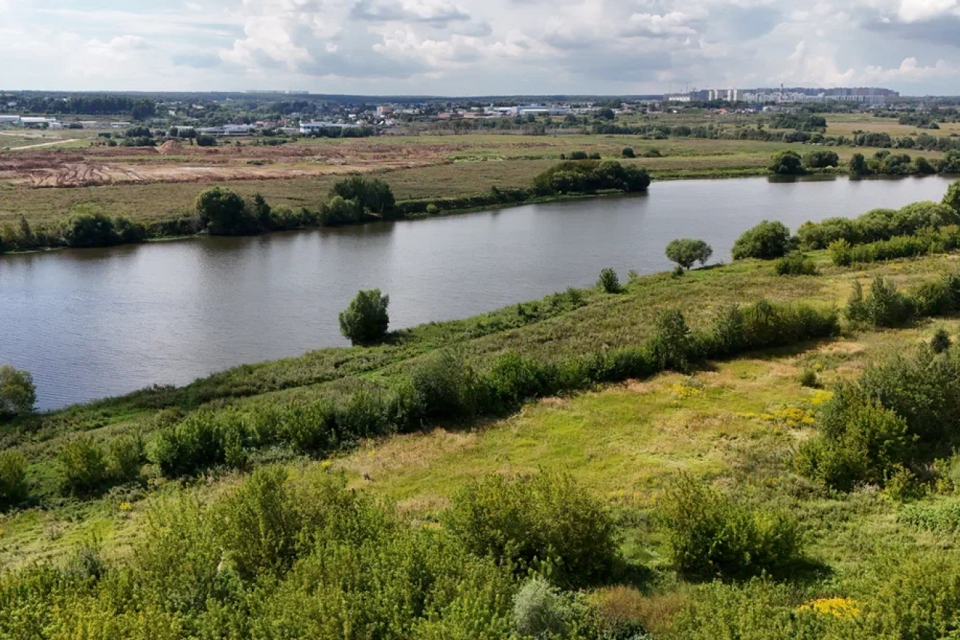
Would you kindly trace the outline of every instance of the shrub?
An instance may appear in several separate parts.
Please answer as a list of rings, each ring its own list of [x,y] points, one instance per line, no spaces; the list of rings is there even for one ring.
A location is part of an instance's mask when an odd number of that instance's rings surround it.
[[[623,288],[620,283],[617,273],[612,269],[606,268],[601,271],[597,285],[599,288],[607,293],[614,294],[622,292]]]
[[[635,158],[636,156],[633,147],[625,147],[621,154],[623,158]]]
[[[367,345],[382,341],[386,337],[389,326],[389,317],[388,312],[389,296],[381,295],[380,289],[366,290],[361,290],[346,309],[339,316],[340,332],[355,345]]]
[[[859,153],[854,153],[848,164],[848,170],[851,176],[856,177],[860,177],[868,175],[871,173],[869,166],[863,154]]]
[[[681,573],[701,577],[736,578],[783,570],[801,557],[801,536],[796,522],[785,515],[775,512],[749,510],[690,476],[681,476],[668,487],[661,502],[658,517],[667,534],[672,562]]]
[[[362,211],[367,211],[384,218],[392,217],[396,204],[394,195],[389,185],[381,179],[374,178],[370,179],[359,176],[355,176],[338,181],[333,187],[330,193],[331,198],[338,196],[347,201],[356,202]]]
[[[909,459],[912,443],[906,422],[892,411],[883,407],[855,388],[841,387],[824,409],[820,422],[820,435],[802,444],[795,460],[798,473],[835,489],[847,491],[862,483],[883,484],[893,466]]]
[[[672,240],[667,246],[665,253],[669,259],[685,269],[690,269],[695,262],[699,261],[703,266],[712,254],[712,248],[705,242],[701,240],[687,239]]]
[[[960,215],[960,180],[957,180],[950,185],[942,201],[942,205],[949,207]]]
[[[811,369],[806,369],[800,374],[799,381],[802,387],[816,388],[820,386],[817,373]]]
[[[768,170],[773,173],[779,175],[801,175],[804,173],[803,164],[800,155],[793,151],[787,150],[776,153],[772,158]]]
[[[652,353],[655,364],[662,370],[671,369],[682,372],[689,370],[691,358],[694,354],[694,342],[692,334],[681,311],[677,309],[669,309],[658,312],[655,319],[655,333],[652,342]]]
[[[587,160],[588,156],[587,152],[580,150],[574,151],[569,154],[568,158],[572,161],[576,161]]]
[[[216,138],[214,136],[205,134],[197,135],[196,142],[197,146],[202,147],[211,147],[216,146],[217,142]]]
[[[499,406],[505,409],[515,408],[528,399],[553,394],[560,390],[557,380],[557,373],[549,367],[514,352],[509,352],[499,357],[487,374],[486,381]]]
[[[914,159],[914,172],[921,175],[931,175],[937,172],[936,168],[925,158],[921,156]]]
[[[153,449],[150,454],[151,461],[158,466],[164,477],[175,478],[193,474],[200,470],[226,462],[227,443],[244,435],[238,416],[232,412],[224,411],[217,412],[203,411],[192,415],[176,425],[162,430],[155,439]]]
[[[553,568],[551,576],[564,584],[581,587],[607,576],[617,557],[617,539],[614,523],[602,502],[576,483],[570,475],[542,472],[538,475],[507,479],[501,476],[491,476],[468,485],[455,494],[452,505],[444,516],[445,525],[467,550],[478,555],[492,557],[499,563],[512,567],[517,574],[524,574],[528,569],[549,566]]]
[[[831,167],[837,167],[839,163],[839,157],[836,152],[828,150],[814,150],[803,155],[802,164],[804,168],[813,169],[819,169]]]
[[[472,417],[477,412],[480,393],[480,382],[479,377],[460,352],[452,350],[445,350],[428,359],[413,371],[411,377],[410,401],[411,407],[409,411],[417,418],[424,421],[449,419],[454,420]]]
[[[645,191],[649,186],[651,180],[645,169],[632,165],[622,165],[616,161],[574,160],[560,163],[537,176],[534,181],[534,190],[541,195],[569,193],[590,193],[602,190],[633,192]]]
[[[0,366],[0,418],[23,415],[33,412],[36,402],[36,391],[31,374],[25,371],[18,370],[8,365]]]
[[[63,445],[57,457],[64,492],[74,495],[89,495],[97,493],[105,489],[109,483],[110,477],[107,464],[107,458],[102,447],[89,436],[81,436],[70,441]]]
[[[952,343],[948,332],[943,328],[939,328],[934,334],[930,342],[930,346],[932,351],[937,354],[945,352],[950,349]]]
[[[9,450],[0,452],[0,512],[4,512],[23,503],[29,497],[29,487],[26,476],[27,468],[27,460],[22,454],[16,451]]]
[[[102,213],[79,213],[72,216],[62,224],[62,234],[65,244],[70,247],[79,248],[106,247],[118,244],[119,240],[115,230],[113,220]]]
[[[250,580],[262,575],[278,575],[289,569],[297,553],[297,545],[301,527],[300,517],[289,494],[286,473],[282,468],[265,468],[256,470],[237,492],[220,504],[220,516],[219,534],[232,565],[243,578]]]
[[[515,629],[519,636],[526,638],[549,638],[566,636],[568,623],[575,617],[570,600],[539,576],[534,576],[522,585],[515,596],[513,613]]]
[[[332,226],[357,223],[363,219],[364,211],[362,204],[355,200],[348,200],[339,195],[335,195],[326,202],[321,205],[319,215],[319,221],[322,226]]]
[[[197,199],[196,207],[201,223],[211,235],[241,235],[253,233],[259,230],[257,220],[241,196],[229,189],[222,187],[211,187],[200,194]]]
[[[137,435],[120,437],[111,441],[108,459],[108,475],[113,482],[122,483],[134,481],[140,478],[142,466],[146,459],[144,443],[141,437]]]
[[[775,273],[780,276],[793,275],[817,275],[817,268],[814,262],[810,258],[798,253],[793,253],[776,261],[774,265]]]
[[[868,324],[878,327],[894,327],[901,326],[913,317],[913,306],[908,298],[899,292],[893,282],[879,276],[872,282],[869,296],[864,298],[862,288],[859,282],[855,282],[853,291],[847,303],[846,316],[851,322]]]
[[[788,253],[792,244],[788,227],[779,222],[764,221],[741,235],[735,242],[732,252],[734,260],[749,258],[770,259],[782,257]]]

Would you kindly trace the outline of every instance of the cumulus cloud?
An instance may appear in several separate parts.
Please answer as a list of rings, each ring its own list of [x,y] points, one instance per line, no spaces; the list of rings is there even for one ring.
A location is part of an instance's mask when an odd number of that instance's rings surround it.
[[[27,86],[43,78],[43,86],[89,84],[69,68],[95,69],[103,88],[132,88],[133,81],[147,82],[143,89],[294,87],[334,92],[407,93],[658,93],[673,83],[706,88],[773,86],[781,83],[823,86],[876,83],[926,93],[954,92],[956,51],[960,44],[960,0],[819,0],[789,6],[778,0],[171,0],[126,5],[123,10],[105,8],[102,0],[71,0],[70,4],[0,2],[4,17],[0,30],[0,61],[7,81]],[[18,61],[28,54],[45,72],[25,71]]]

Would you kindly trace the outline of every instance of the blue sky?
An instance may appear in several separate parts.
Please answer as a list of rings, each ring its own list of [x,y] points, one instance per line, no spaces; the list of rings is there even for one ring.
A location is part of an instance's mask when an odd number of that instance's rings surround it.
[[[910,95],[960,94],[960,0],[828,0],[788,3],[781,0],[189,0],[122,1],[111,0],[0,0],[0,88],[84,90],[207,90],[288,89],[330,93],[471,95],[523,93],[654,93],[685,88],[721,88],[787,85],[824,86],[886,86]]]

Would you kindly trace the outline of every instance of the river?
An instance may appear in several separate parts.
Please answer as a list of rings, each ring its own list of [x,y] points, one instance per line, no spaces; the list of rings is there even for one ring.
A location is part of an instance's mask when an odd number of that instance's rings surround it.
[[[666,243],[677,237],[702,238],[714,247],[714,261],[728,261],[735,237],[763,219],[781,220],[793,230],[803,222],[833,216],[856,216],[874,207],[898,207],[921,199],[941,200],[950,182],[944,178],[930,177],[894,180],[774,182],[763,178],[656,182],[644,196],[580,200],[429,219],[277,234],[251,238],[203,238],[103,249],[0,256],[0,361],[32,372],[38,388],[39,406],[46,409],[128,392],[157,383],[181,384],[235,365],[298,355],[311,349],[348,344],[339,334],[337,316],[359,289],[377,287],[390,295],[391,328],[465,317],[575,286],[591,286],[602,268],[613,267],[625,278],[630,268],[644,274],[671,268],[663,253]]]

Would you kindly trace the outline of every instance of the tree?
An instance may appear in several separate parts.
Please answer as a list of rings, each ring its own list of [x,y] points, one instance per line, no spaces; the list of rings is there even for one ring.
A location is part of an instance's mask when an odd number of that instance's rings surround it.
[[[266,229],[272,226],[271,208],[262,195],[259,192],[255,194],[253,206],[253,214],[257,220],[260,227]]]
[[[229,189],[221,187],[213,187],[204,191],[198,196],[196,207],[202,224],[211,235],[242,235],[256,231],[256,221],[243,198],[238,194]]]
[[[598,118],[606,120],[611,121],[615,119],[615,113],[612,109],[608,108],[603,108],[598,113]]]
[[[770,172],[779,175],[802,175],[804,172],[800,155],[793,151],[787,150],[778,153],[774,155],[768,168]]]
[[[367,179],[357,176],[338,181],[330,192],[331,197],[339,196],[346,200],[356,201],[365,210],[385,218],[391,216],[395,209],[395,198],[391,188],[385,181],[378,179]]]
[[[804,168],[819,169],[830,167],[837,167],[839,163],[839,157],[836,152],[828,150],[815,150],[804,155],[802,160]]]
[[[612,268],[606,268],[601,271],[598,281],[598,286],[604,291],[611,294],[620,293],[622,290],[617,273]]]
[[[733,258],[737,260],[748,258],[770,259],[782,257],[788,253],[792,245],[789,229],[781,223],[764,220],[758,225],[742,234],[735,242],[732,252]]]
[[[848,170],[850,175],[854,177],[860,177],[871,174],[871,172],[867,162],[863,154],[859,153],[854,153],[848,164]]]
[[[712,254],[712,249],[707,243],[702,240],[694,239],[674,239],[666,246],[666,256],[672,261],[676,263],[685,269],[689,270],[695,262],[699,261],[703,266]]]
[[[947,206],[960,213],[960,180],[956,180],[949,188],[942,202],[943,205]]]
[[[382,341],[387,334],[389,323],[388,309],[389,301],[389,296],[382,295],[379,289],[361,290],[346,309],[339,316],[340,332],[355,345],[367,345]]]
[[[18,370],[10,366],[0,366],[0,415],[9,417],[27,414],[33,412],[36,402],[36,389],[32,377],[29,372]]]

